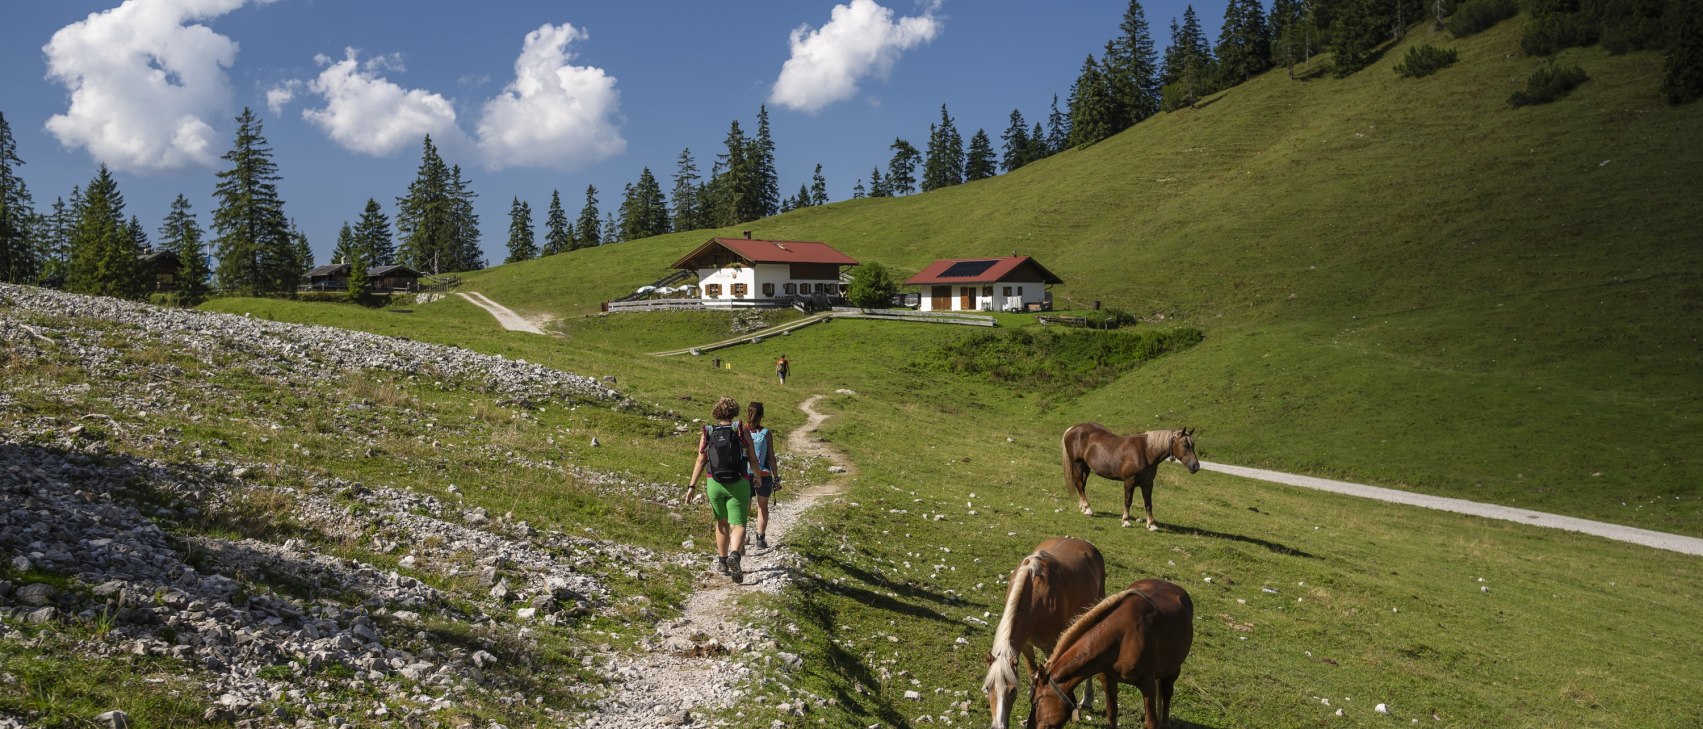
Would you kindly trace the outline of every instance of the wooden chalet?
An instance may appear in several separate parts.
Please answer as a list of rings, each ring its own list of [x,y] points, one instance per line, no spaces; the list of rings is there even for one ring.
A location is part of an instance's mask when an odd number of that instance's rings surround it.
[[[1011,257],[936,260],[903,284],[923,288],[918,305],[920,311],[1030,311],[1051,309],[1051,294],[1046,287],[1064,282],[1028,255]]]
[[[139,255],[139,259],[144,267],[148,270],[154,282],[154,290],[161,292],[171,292],[177,289],[177,277],[181,267],[181,260],[176,252],[165,249],[154,249]]]
[[[762,302],[780,304],[802,298],[815,298],[836,301],[843,297],[844,287],[840,279],[842,267],[858,265],[856,260],[821,242],[751,239],[748,232],[745,238],[712,238],[675,262],[671,268],[693,271],[698,275],[698,296],[707,306]]]

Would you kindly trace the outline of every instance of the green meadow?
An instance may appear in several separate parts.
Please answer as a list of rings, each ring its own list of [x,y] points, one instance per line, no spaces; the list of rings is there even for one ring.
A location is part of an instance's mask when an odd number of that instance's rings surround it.
[[[1181,727],[1364,726],[1688,727],[1703,724],[1696,692],[1703,656],[1688,646],[1703,618],[1703,567],[1698,558],[1522,525],[1394,506],[1165,466],[1154,494],[1160,532],[1119,528],[1116,483],[1089,481],[1095,517],[1079,515],[1060,475],[1058,434],[1088,419],[1122,431],[1195,426],[1203,459],[1327,476],[1703,536],[1703,335],[1702,106],[1668,107],[1655,94],[1659,55],[1574,48],[1559,55],[1592,79],[1557,103],[1513,110],[1503,101],[1540,62],[1518,52],[1524,16],[1458,42],[1418,29],[1369,70],[1335,81],[1317,64],[1292,81],[1275,72],[1096,144],[987,180],[912,197],[846,201],[743,225],[759,238],[818,240],[908,274],[937,257],[1029,253],[1067,281],[1054,292],[1061,307],[1117,306],[1145,320],[1129,331],[1173,343],[1155,352],[1101,341],[1126,332],[1055,334],[1023,316],[1001,316],[997,329],[841,320],[700,357],[643,354],[732,337],[733,315],[709,312],[597,315],[598,304],[662,276],[673,260],[718,231],[694,231],[568,253],[466,275],[463,286],[549,324],[547,337],[500,331],[486,313],[458,298],[378,309],[257,299],[216,299],[203,308],[452,344],[605,377],[652,411],[704,418],[717,395],[766,401],[772,426],[785,433],[803,421],[796,404],[816,393],[831,416],[822,433],[858,467],[850,492],[812,512],[789,546],[804,557],[796,587],[767,602],[784,649],[804,656],[804,668],[761,674],[738,721],[813,726],[983,725],[988,717],[979,689],[1009,570],[1045,536],[1073,535],[1093,540],[1107,557],[1110,591],[1153,575],[1182,584],[1196,601],[1196,639],[1172,713]],[[508,438],[520,448],[559,450],[545,434],[598,435],[608,449],[569,448],[575,463],[663,482],[683,482],[691,464],[690,439],[619,414],[558,413],[520,423],[455,389],[409,395],[468,423],[447,466],[459,482],[493,484],[481,500],[550,525],[597,513],[620,538],[668,550],[697,528],[643,503],[608,514],[590,498],[541,493],[478,457],[481,439]],[[1425,79],[1400,79],[1389,69],[1413,43],[1453,46],[1461,62]],[[438,493],[448,477],[405,467],[426,454],[397,449],[396,472],[370,478]],[[799,719],[772,708],[802,689],[832,700]],[[679,576],[649,589],[662,604],[676,604],[686,585]],[[787,387],[775,385],[770,364],[783,351],[795,365]],[[1123,725],[1138,722],[1139,698],[1125,687]],[[1093,353],[1093,368],[1055,352]],[[795,486],[825,480],[820,470],[799,474]]]

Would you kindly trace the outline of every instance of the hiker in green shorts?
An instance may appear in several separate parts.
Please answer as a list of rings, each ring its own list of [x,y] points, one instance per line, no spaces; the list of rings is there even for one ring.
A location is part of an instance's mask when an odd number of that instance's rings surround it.
[[[699,479],[706,478],[705,494],[715,518],[716,569],[738,583],[744,582],[740,551],[744,543],[746,522],[752,496],[752,487],[745,473],[761,473],[748,430],[735,419],[739,413],[739,404],[730,397],[721,397],[712,408],[712,423],[701,430],[697,459],[681,504],[690,504]]]

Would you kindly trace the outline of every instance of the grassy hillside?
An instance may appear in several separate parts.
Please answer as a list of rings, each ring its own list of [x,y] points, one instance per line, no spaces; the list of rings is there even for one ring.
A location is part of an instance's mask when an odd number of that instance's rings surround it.
[[[859,258],[913,271],[935,257],[1029,252],[1068,281],[1054,292],[1062,304],[1102,302],[1206,329],[1208,343],[1159,367],[1140,369],[1094,394],[1035,414],[1051,427],[1089,417],[1130,429],[1187,422],[1203,427],[1203,445],[1220,461],[1282,467],[1703,535],[1703,505],[1693,487],[1703,475],[1699,388],[1703,250],[1696,222],[1703,196],[1703,106],[1668,107],[1655,94],[1660,56],[1574,48],[1559,59],[1585,67],[1592,79],[1560,103],[1515,110],[1504,100],[1540,62],[1518,52],[1522,17],[1460,42],[1417,29],[1407,43],[1436,42],[1459,49],[1461,62],[1426,80],[1399,79],[1389,69],[1405,44],[1373,68],[1341,81],[1301,68],[1299,82],[1275,72],[1209,99],[1200,108],[1162,115],[1090,148],[1070,151],[1001,177],[908,198],[848,201],[740,226],[759,236],[825,240]],[[527,314],[568,317],[560,327],[574,336],[623,324],[574,322],[605,300],[651,280],[711,231],[693,231],[504,266],[467,277],[470,285]]]

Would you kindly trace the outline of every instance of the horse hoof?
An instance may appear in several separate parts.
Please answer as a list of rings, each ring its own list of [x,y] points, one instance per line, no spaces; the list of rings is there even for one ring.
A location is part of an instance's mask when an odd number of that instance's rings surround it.
[[[1150,531],[1158,531],[1159,529],[1155,524],[1149,523],[1146,528]]]
[[[1131,522],[1127,520],[1126,520],[1122,522],[1122,527],[1127,528],[1131,526]]]

